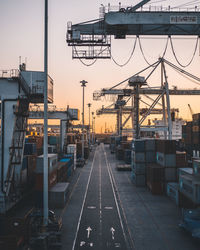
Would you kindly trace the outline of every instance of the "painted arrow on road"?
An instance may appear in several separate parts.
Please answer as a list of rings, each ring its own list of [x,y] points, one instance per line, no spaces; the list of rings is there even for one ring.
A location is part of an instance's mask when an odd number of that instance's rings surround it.
[[[115,230],[112,226],[110,230],[112,234],[112,240],[114,240],[114,236]]]
[[[91,237],[90,236],[91,231],[92,231],[91,227],[89,227],[86,229],[87,233],[87,238]]]

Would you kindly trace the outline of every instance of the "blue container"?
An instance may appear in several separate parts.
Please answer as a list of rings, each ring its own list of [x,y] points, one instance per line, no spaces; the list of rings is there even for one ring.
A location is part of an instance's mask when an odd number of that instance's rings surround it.
[[[59,161],[62,162],[68,163],[67,166],[70,167],[73,165],[73,158],[64,158]]]
[[[145,147],[146,151],[156,151],[156,146],[155,139],[148,139],[146,140],[145,141]]]
[[[36,143],[26,143],[24,147],[24,155],[36,155],[37,154],[37,150]]]
[[[167,195],[175,202],[178,207],[179,205],[179,184],[175,182],[169,182],[167,185]]]
[[[146,163],[156,163],[156,155],[155,151],[146,151],[145,158]]]
[[[136,152],[145,152],[145,140],[139,139],[137,139],[133,141],[132,144],[133,150]]]
[[[58,143],[58,137],[56,136],[49,136],[48,139],[48,143],[51,145],[57,145]]]

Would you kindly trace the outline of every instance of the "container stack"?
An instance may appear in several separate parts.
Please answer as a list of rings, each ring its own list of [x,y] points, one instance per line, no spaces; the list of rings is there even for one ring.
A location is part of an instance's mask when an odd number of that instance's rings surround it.
[[[164,187],[165,188],[168,182],[176,182],[177,180],[176,158],[176,141],[174,140],[157,140],[157,157],[156,155],[158,165],[163,167],[164,169],[164,177],[163,181]]]
[[[193,122],[192,126],[193,140],[194,149],[197,150],[199,150],[200,148],[200,113],[196,113],[198,114],[193,114]]]
[[[36,202],[36,206],[41,207],[42,207],[43,201],[43,166],[44,156],[42,155],[37,157],[37,160],[35,172],[35,186]],[[48,185],[49,189],[54,185],[57,183],[57,154],[48,154]]]
[[[180,168],[179,171],[179,188],[181,193],[191,200],[191,204],[192,203],[195,205],[200,205],[200,160],[194,160],[193,163],[193,168]]]
[[[67,194],[69,183],[62,182],[58,182],[57,184],[50,189],[49,194],[49,206],[53,208],[63,208],[65,206],[67,199]]]
[[[68,144],[67,147],[67,154],[73,154],[74,158],[74,171],[76,169],[76,165],[77,153],[77,148],[76,144]]]
[[[158,165],[159,164],[148,164],[147,167],[147,185],[150,190],[152,194],[159,195],[161,195],[163,192],[163,185],[164,173],[164,169],[163,167]]]
[[[137,139],[132,142],[132,171],[131,175],[133,183],[137,186],[145,186],[146,184],[146,176],[145,157],[145,140],[139,139]]]
[[[58,163],[57,168],[57,181],[60,182],[64,182],[68,181],[68,180],[71,175],[73,171],[73,158],[65,158],[61,159]]]

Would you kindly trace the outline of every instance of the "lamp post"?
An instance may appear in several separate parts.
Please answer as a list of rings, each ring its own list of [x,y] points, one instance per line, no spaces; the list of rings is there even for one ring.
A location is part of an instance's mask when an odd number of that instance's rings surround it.
[[[86,86],[87,81],[83,80],[81,82],[80,80],[81,86],[82,88],[83,86],[83,100],[82,115],[82,160],[84,160],[84,89]]]
[[[44,32],[44,73],[45,77],[44,86],[44,139],[43,158],[43,207],[43,224],[45,228],[48,224],[48,211],[49,213],[48,204],[48,145],[47,147],[48,141],[48,116],[47,118],[48,107],[47,92],[48,86],[47,81],[48,83],[48,0],[45,0],[45,13],[44,19],[45,17]]]
[[[90,146],[90,113],[91,103],[88,103],[89,113],[89,148]]]
[[[92,112],[92,144],[94,144],[94,135],[93,137],[94,133],[94,112]]]
[[[92,118],[94,119],[94,143],[95,141],[95,118],[97,117]]]

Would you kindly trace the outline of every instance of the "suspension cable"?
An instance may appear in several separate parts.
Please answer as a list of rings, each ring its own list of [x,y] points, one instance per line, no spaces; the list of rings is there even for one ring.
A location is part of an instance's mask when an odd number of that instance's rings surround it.
[[[76,46],[73,46],[73,47],[75,50],[75,52],[79,60],[83,65],[88,67],[94,65],[95,62],[96,64],[97,58],[92,62],[88,64],[83,61],[79,56],[77,51]]]
[[[124,64],[120,64],[116,61],[112,55],[110,47],[109,50],[111,58],[117,66],[122,67],[126,66],[130,61],[135,51],[136,46],[137,42],[137,37],[136,37],[133,47],[132,51],[128,59]]]
[[[197,37],[195,48],[191,59],[190,60],[186,65],[184,65],[181,63],[180,62],[178,59],[176,54],[174,48],[171,36],[170,37],[170,42],[173,54],[175,58],[177,63],[182,67],[185,68],[189,66],[192,62],[197,51],[198,41],[199,43],[199,37]]]
[[[151,65],[148,61],[144,53],[144,51],[142,47],[141,41],[139,36],[138,35],[139,45],[140,49],[144,59],[148,65]],[[167,39],[167,40],[163,54],[161,58],[164,58],[165,55],[168,47],[169,36]]]

